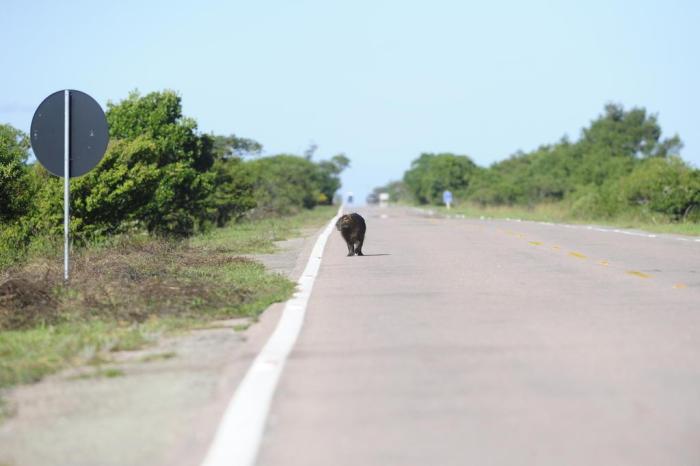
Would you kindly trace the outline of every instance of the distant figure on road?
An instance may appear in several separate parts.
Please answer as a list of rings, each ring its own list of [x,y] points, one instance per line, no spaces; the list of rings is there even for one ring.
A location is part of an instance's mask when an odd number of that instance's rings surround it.
[[[362,250],[366,229],[366,224],[362,216],[356,213],[342,215],[336,223],[336,227],[346,242],[348,248],[348,252],[347,256],[355,256],[353,255],[363,256]]]

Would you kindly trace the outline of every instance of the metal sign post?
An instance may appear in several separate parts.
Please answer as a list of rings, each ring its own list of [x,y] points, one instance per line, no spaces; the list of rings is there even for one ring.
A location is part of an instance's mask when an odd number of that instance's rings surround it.
[[[102,158],[106,150],[109,138],[107,121],[104,113],[98,103],[89,95],[77,90],[62,90],[49,95],[39,106],[35,112],[31,125],[31,144],[38,161],[51,173],[64,179],[64,280],[69,280],[70,264],[70,178],[83,175],[96,166]],[[63,151],[61,164],[61,146]]]
[[[68,282],[69,276],[70,233],[69,227],[70,227],[70,166],[70,91],[65,89],[64,94],[64,280]]]

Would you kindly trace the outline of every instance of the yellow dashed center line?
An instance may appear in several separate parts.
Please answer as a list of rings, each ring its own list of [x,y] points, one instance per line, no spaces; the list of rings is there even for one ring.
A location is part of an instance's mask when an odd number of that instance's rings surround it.
[[[633,270],[629,270],[624,273],[643,279],[648,279],[653,278],[653,276],[640,271]],[[569,251],[568,255],[575,258],[583,260],[589,259],[586,255],[580,252],[574,251]],[[515,236],[519,238],[525,238],[524,234],[508,230],[499,230],[508,235]],[[683,283],[677,283],[673,285],[673,289],[683,289],[687,288],[687,285]],[[603,259],[596,262],[600,265],[607,267],[611,265],[608,260]],[[539,241],[528,241],[528,244],[535,246],[543,246],[544,243]],[[558,245],[554,245],[550,248],[555,251],[560,251],[562,248]]]

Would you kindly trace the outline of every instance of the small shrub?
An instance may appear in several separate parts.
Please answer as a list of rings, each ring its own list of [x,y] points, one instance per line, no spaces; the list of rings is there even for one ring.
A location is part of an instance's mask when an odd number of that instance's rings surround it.
[[[656,158],[645,160],[628,176],[620,182],[620,188],[627,201],[632,205],[653,212],[667,215],[676,220],[686,219],[693,214],[693,210],[700,206],[700,172],[691,168],[677,156],[667,158]]]

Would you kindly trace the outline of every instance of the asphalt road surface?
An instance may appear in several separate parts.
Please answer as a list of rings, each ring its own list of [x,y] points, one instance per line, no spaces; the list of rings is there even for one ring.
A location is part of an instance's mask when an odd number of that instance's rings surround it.
[[[700,465],[700,242],[669,236],[632,235],[601,229],[503,221],[433,218],[405,209],[360,209],[368,224],[364,257],[346,257],[346,247],[336,231],[329,241],[311,297],[303,329],[284,370],[275,394],[258,458],[258,465],[644,465]]]

